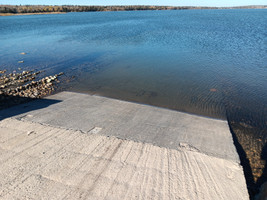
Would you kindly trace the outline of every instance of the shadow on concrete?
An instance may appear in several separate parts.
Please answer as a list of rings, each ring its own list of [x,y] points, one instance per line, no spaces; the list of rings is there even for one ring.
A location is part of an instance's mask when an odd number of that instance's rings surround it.
[[[41,109],[49,106],[53,104],[61,102],[60,100],[44,99],[37,99],[22,97],[16,96],[0,95],[0,120],[11,117],[21,114],[26,113],[30,111]]]

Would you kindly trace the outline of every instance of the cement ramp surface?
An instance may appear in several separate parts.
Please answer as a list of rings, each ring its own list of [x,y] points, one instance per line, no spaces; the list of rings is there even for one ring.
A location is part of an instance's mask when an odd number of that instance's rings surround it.
[[[145,105],[127,102],[96,96],[67,92],[63,92],[47,98],[57,102],[46,106],[38,106],[43,101],[37,101],[0,111],[0,116],[4,119],[0,123],[0,199],[158,199],[249,199],[242,167],[239,163],[239,159],[232,141],[232,137],[226,121],[212,119]],[[28,107],[35,107],[40,109],[33,110]],[[21,114],[15,116],[19,110]]]
[[[210,156],[197,152],[182,150],[177,150],[160,147],[149,144],[120,139],[77,131],[63,129],[37,123],[8,118],[0,122],[0,140],[1,144],[0,151],[1,155],[0,160],[0,186],[0,199],[93,199],[151,199],[155,200],[170,199],[211,200],[228,199],[242,200],[249,199],[242,170],[239,164],[235,162]]]
[[[150,143],[161,147],[165,147],[174,149],[181,148],[188,148],[192,150],[201,152],[210,155],[239,162],[239,158],[234,145],[227,121],[208,118],[156,107],[134,103],[103,97],[77,93],[67,92],[62,92],[45,99],[57,102],[46,107],[25,113],[23,109],[28,111],[30,106],[39,107],[37,104],[42,104],[42,101],[32,102],[28,103],[28,106],[22,105],[6,110],[0,112],[0,116],[5,116],[5,113],[11,113],[20,110],[23,114],[15,116],[15,118],[30,121],[47,124],[60,127],[88,132],[96,127],[101,128],[100,135],[115,136],[124,139],[128,139],[140,142]]]

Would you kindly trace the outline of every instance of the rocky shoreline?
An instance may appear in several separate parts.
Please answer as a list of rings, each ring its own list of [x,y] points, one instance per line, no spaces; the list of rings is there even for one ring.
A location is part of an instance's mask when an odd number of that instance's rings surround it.
[[[6,70],[0,70],[0,109],[6,108],[18,104],[23,103],[32,99],[41,98],[51,94],[55,91],[55,83],[59,83],[58,77],[64,74],[62,73],[56,74],[52,76],[47,76],[38,80],[37,79],[39,74],[44,71],[23,71],[20,73],[12,72],[14,73],[6,73]]]

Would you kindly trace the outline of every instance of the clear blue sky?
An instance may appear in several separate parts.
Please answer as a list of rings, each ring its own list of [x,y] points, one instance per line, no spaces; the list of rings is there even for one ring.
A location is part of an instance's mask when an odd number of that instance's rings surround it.
[[[24,4],[39,5],[68,5],[66,4],[75,5],[161,5],[184,6],[229,6],[252,5],[265,5],[267,4],[267,0],[0,0],[0,4],[8,4],[17,5],[21,4],[26,5]]]

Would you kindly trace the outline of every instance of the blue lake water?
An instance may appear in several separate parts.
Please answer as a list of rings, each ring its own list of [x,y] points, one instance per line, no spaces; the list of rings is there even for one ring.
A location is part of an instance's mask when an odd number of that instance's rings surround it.
[[[192,10],[158,11],[108,12],[73,13],[54,15],[11,16],[0,18],[0,69],[6,69],[10,72],[18,69],[25,70],[45,70],[42,76],[60,72],[64,72],[68,82],[63,80],[59,87],[65,90],[95,94],[158,106],[211,117],[227,119],[237,137],[249,160],[251,167],[244,167],[247,178],[252,174],[259,180],[248,187],[253,188],[253,184],[260,184],[267,180],[267,167],[264,171],[265,175],[260,175],[265,166],[267,134],[267,26],[267,10]],[[24,51],[27,55],[20,55]],[[24,63],[17,63],[23,59]]]
[[[225,119],[229,115],[233,116],[244,122],[256,127],[264,128],[267,124],[267,70],[266,43],[267,29],[266,25],[267,17],[267,10],[200,10],[109,12],[72,13],[56,15],[41,15],[0,17],[0,67],[13,71],[19,68],[26,69],[45,69],[47,74],[63,71],[68,77],[76,76],[73,80],[64,86],[67,90],[96,94],[159,106],[186,112]],[[19,52],[26,52],[26,55],[20,55]],[[24,59],[24,63],[17,62]]]

